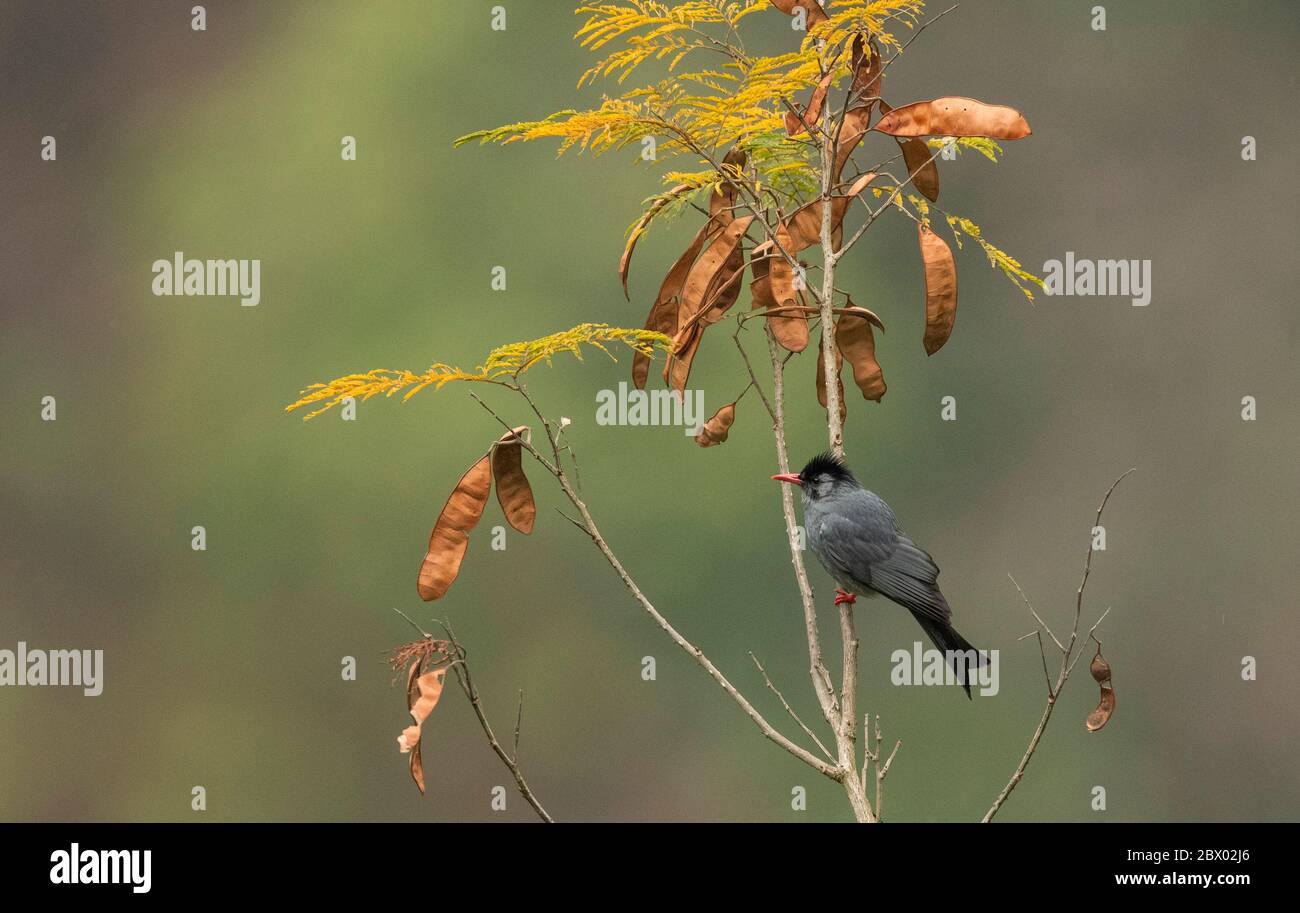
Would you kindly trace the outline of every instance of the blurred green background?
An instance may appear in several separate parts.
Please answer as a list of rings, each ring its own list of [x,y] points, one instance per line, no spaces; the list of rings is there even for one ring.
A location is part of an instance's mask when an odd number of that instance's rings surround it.
[[[521,761],[539,796],[561,820],[847,820],[842,793],[772,745],[643,614],[593,548],[553,510],[561,496],[537,470],[538,529],[493,552],[487,529],[503,521],[492,502],[458,581],[442,603],[422,605],[413,586],[426,537],[449,489],[498,431],[461,387],[361,405],[356,423],[331,412],[307,424],[281,410],[307,383],[369,368],[477,363],[490,347],[594,320],[639,327],[661,277],[695,225],[657,226],[639,246],[627,303],[614,273],[625,230],[658,174],[628,153],[555,159],[553,145],[452,149],[459,134],[597,101],[602,87],[573,89],[592,57],[573,43],[572,2],[507,2],[508,30],[489,29],[491,2],[207,2],[207,32],[192,32],[188,3],[8,2],[0,14],[1,335],[0,645],[106,650],[104,695],[65,688],[0,688],[0,818],[7,820],[530,820],[458,692],[449,692],[424,730],[429,795],[419,798],[393,740],[408,720],[384,653],[413,634],[392,609],[454,623],[497,729],[510,731],[517,689],[526,691]],[[962,302],[954,339],[932,359],[921,350],[922,280],[911,224],[883,217],[851,257],[842,283],[889,325],[878,350],[890,391],[879,407],[850,394],[850,463],[939,562],[958,628],[975,644],[1002,650],[1001,694],[968,703],[957,690],[891,687],[888,656],[919,636],[907,613],[885,602],[860,603],[863,703],[903,745],[888,782],[887,817],[906,821],[978,819],[1008,777],[1042,708],[1042,671],[1010,572],[1054,625],[1066,627],[1099,495],[1122,470],[1138,466],[1108,507],[1109,548],[1094,561],[1088,615],[1114,607],[1102,631],[1120,708],[1100,735],[1082,728],[1097,691],[1081,667],[1027,776],[1002,813],[1006,820],[1293,819],[1297,816],[1297,470],[1295,64],[1300,18],[1291,1],[1109,3],[1107,31],[1090,29],[1092,2],[964,1],[890,69],[885,90],[893,104],[956,93],[1018,106],[1035,130],[996,166],[973,154],[942,165],[945,208],[973,218],[1032,271],[1061,256],[1152,259],[1153,303],[1136,309],[1124,298],[1023,298],[971,248],[958,254]],[[628,365],[592,357],[531,374],[534,391],[551,414],[569,416],[589,504],[609,541],[654,600],[771,718],[785,721],[747,657],[752,649],[807,719],[816,716],[763,414],[747,400],[726,446],[701,451],[676,428],[597,427],[594,393],[626,379]],[[261,306],[224,298],[154,298],[149,264],[174,253],[262,259]],[[799,462],[825,445],[809,356],[791,364],[791,446]],[[694,378],[711,410],[740,390],[743,367],[724,334],[706,341]],[[792,38],[783,15],[748,20],[773,50]],[[818,567],[813,578],[834,657],[832,585]],[[513,422],[529,420],[500,390],[486,392]],[[942,396],[958,397],[958,421],[939,421]],[[496,784],[511,790],[506,813],[488,809]],[[358,161],[340,161],[341,136],[357,136]],[[57,396],[58,421],[39,421],[43,395]],[[1259,421],[1240,420],[1243,395],[1259,399]],[[508,268],[508,291],[489,290],[492,266]],[[190,811],[192,786],[207,787],[208,812]],[[790,810],[793,786],[809,788],[808,812]],[[1258,138],[1259,161],[1241,161],[1242,136]],[[208,551],[190,550],[191,526],[207,527]],[[357,657],[359,681],[341,681],[341,657]],[[640,680],[641,657],[657,657],[658,681]],[[57,163],[38,156],[45,134],[58,138]],[[1093,785],[1109,791],[1104,814],[1089,809]],[[1245,655],[1258,658],[1259,681],[1240,680]]]

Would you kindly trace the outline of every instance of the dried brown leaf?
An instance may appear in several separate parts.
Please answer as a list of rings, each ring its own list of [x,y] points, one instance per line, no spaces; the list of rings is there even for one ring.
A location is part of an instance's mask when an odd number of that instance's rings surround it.
[[[408,673],[408,709],[415,724],[405,728],[397,739],[400,752],[410,754],[410,772],[421,794],[425,793],[425,783],[421,753],[422,725],[437,704],[442,694],[447,667],[416,675],[421,667],[421,662],[413,662]]]
[[[415,736],[416,740],[413,748],[409,753],[409,767],[412,778],[421,794],[425,794],[425,780],[422,759],[422,751],[418,733],[418,730]]]
[[[409,761],[410,774],[421,794],[425,793],[425,780],[423,768],[420,733],[420,726],[412,726],[406,728],[398,739],[399,749],[410,754]],[[412,662],[408,670],[407,691],[408,713],[414,706],[420,694],[417,682],[422,661],[418,659]]]
[[[705,422],[694,440],[702,447],[709,447],[718,445],[726,441],[735,417],[735,402],[720,408],[712,417]]]
[[[447,669],[444,667],[424,673],[417,677],[418,696],[410,711],[416,725],[422,725],[424,721],[436,706],[443,691]]]

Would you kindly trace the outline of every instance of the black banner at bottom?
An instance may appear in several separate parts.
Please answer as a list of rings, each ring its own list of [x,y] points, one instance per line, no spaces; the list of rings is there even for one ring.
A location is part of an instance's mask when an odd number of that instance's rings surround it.
[[[1107,825],[695,825],[205,824],[12,824],[0,826],[0,879],[6,892],[48,891],[74,901],[149,896],[202,901],[286,896],[301,901],[363,892],[380,902],[409,903],[433,886],[499,899],[503,893],[571,900],[588,892],[614,904],[620,891],[642,901],[658,894],[663,903],[715,894],[733,902],[751,893],[770,903],[777,896],[814,897],[831,885],[874,899],[992,901],[991,889],[1067,889],[1084,903],[1093,891],[1114,890],[1154,896],[1172,890],[1180,899],[1193,890],[1223,902],[1252,887],[1284,888],[1281,866],[1298,834],[1294,825],[1123,824]]]

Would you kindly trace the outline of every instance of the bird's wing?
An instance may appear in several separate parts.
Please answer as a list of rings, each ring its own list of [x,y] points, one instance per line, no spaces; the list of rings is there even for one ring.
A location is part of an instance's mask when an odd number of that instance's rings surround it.
[[[871,587],[872,571],[878,562],[885,561],[896,547],[896,536],[891,515],[859,509],[851,511],[827,511],[819,514],[810,533],[810,541],[828,572],[843,584],[854,583],[859,591]]]
[[[937,584],[939,569],[929,554],[915,544],[905,535],[899,532],[896,536],[896,547],[886,556],[871,564],[869,584],[871,588],[909,609],[917,615],[947,624],[951,618],[951,611]]]

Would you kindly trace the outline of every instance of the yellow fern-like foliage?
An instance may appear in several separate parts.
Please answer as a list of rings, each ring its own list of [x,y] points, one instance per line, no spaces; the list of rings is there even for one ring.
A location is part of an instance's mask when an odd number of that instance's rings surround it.
[[[582,47],[600,51],[615,39],[622,39],[626,46],[613,51],[588,69],[579,80],[579,87],[599,77],[615,76],[620,84],[640,65],[651,60],[667,60],[670,73],[690,52],[700,49],[720,49],[721,43],[698,26],[724,24],[733,31],[741,19],[767,6],[766,0],[736,0],[732,2],[717,0],[689,0],[675,4],[645,0],[627,0],[621,3],[608,2],[581,6],[575,12],[591,16],[575,35]]]
[[[559,140],[558,152],[576,151],[600,154],[654,137],[658,159],[689,155],[713,172],[709,181],[700,176],[690,181],[692,193],[647,199],[652,213],[675,215],[700,191],[727,178],[719,163],[725,151],[736,146],[746,152],[759,191],[772,191],[781,200],[799,202],[819,189],[818,171],[809,141],[786,135],[785,118],[792,105],[804,103],[829,66],[835,85],[851,75],[849,48],[856,37],[867,37],[886,49],[902,47],[890,30],[897,25],[914,29],[925,0],[833,0],[828,5],[829,19],[813,27],[797,50],[771,56],[756,56],[747,52],[738,32],[741,21],[752,14],[773,9],[769,0],[607,0],[581,5],[576,12],[587,17],[574,36],[581,46],[605,55],[583,73],[579,86],[604,77],[622,83],[643,64],[657,61],[669,74],[659,81],[603,100],[598,109],[561,111],[542,120],[522,122],[468,134],[455,141],[505,144],[553,138]],[[682,73],[679,63],[698,51],[718,62]],[[966,144],[991,157],[993,148]]]
[[[1044,287],[1044,280],[1023,269],[1020,262],[985,239],[979,226],[969,219],[951,214],[945,214],[959,251],[962,247],[961,232],[973,239],[981,246],[989,260],[991,266],[1000,269],[1007,277],[1031,302],[1035,299],[1033,293],[1026,283],[1037,285],[1040,289]]]
[[[950,145],[958,151],[973,150],[978,152],[994,163],[998,163],[998,157],[1003,151],[1001,146],[994,140],[987,137],[967,136],[953,137],[931,138],[926,141],[931,149],[942,149]]]
[[[644,137],[663,133],[666,125],[650,105],[627,99],[606,99],[599,108],[585,111],[567,110],[557,112],[540,121],[522,122],[471,133],[454,140],[456,146],[475,141],[505,145],[515,142],[551,138],[561,139],[558,153],[562,154],[576,145],[580,151],[590,150],[595,154],[625,146]]]
[[[775,56],[751,58],[745,66],[737,64],[735,68],[740,70],[738,84],[732,92],[693,97],[683,101],[681,106],[692,131],[715,144],[725,142],[743,143],[754,136],[783,130],[786,105],[818,82],[822,74],[821,63],[815,50],[803,50]],[[846,63],[837,68],[837,79],[850,74]]]
[[[704,191],[720,191],[723,182],[719,173],[711,169],[689,173],[673,171],[663,175],[663,182],[672,186],[643,200],[644,211],[625,233],[627,237],[639,229],[641,233],[647,230],[652,219],[671,219],[680,214],[697,195]]]
[[[621,343],[636,352],[652,357],[656,349],[667,352],[671,350],[671,337],[650,330],[617,328],[601,323],[586,323],[534,340],[504,345],[490,351],[484,363],[471,372],[442,363],[435,363],[420,375],[406,370],[377,369],[361,374],[346,375],[325,383],[312,384],[301,392],[300,398],[284,408],[287,413],[304,406],[318,405],[317,409],[304,416],[304,422],[352,397],[363,401],[380,394],[389,397],[404,390],[403,402],[431,385],[436,391],[452,381],[509,383],[542,361],[549,364],[555,355],[567,352],[582,360],[582,345],[590,345],[617,361],[605,343]]]
[[[804,42],[805,47],[814,46],[821,41],[832,47],[848,47],[854,37],[874,38],[881,48],[901,49],[902,43],[887,27],[889,23],[898,23],[909,29],[915,28],[924,9],[924,0],[831,0],[828,19],[810,28]]]
[[[583,46],[596,51],[619,45],[584,73],[579,85],[600,77],[613,77],[621,84],[638,66],[651,60],[667,62],[668,78],[603,100],[599,108],[583,111],[565,110],[538,121],[527,121],[471,133],[456,140],[457,145],[473,141],[504,144],[550,138],[560,139],[559,152],[589,150],[596,154],[619,148],[653,135],[657,141],[657,156],[671,156],[686,153],[714,158],[718,150],[783,133],[786,104],[813,87],[823,75],[819,50],[811,45],[792,52],[769,57],[747,55],[738,40],[737,24],[746,16],[771,7],[767,0],[689,0],[675,4],[645,0],[626,0],[581,6],[577,11],[590,17],[575,36]],[[681,73],[674,72],[682,59],[696,49],[719,53],[724,61],[718,66]],[[787,154],[782,161],[767,163],[784,171],[800,170],[794,156]],[[836,80],[849,74],[847,54],[838,54]]]

